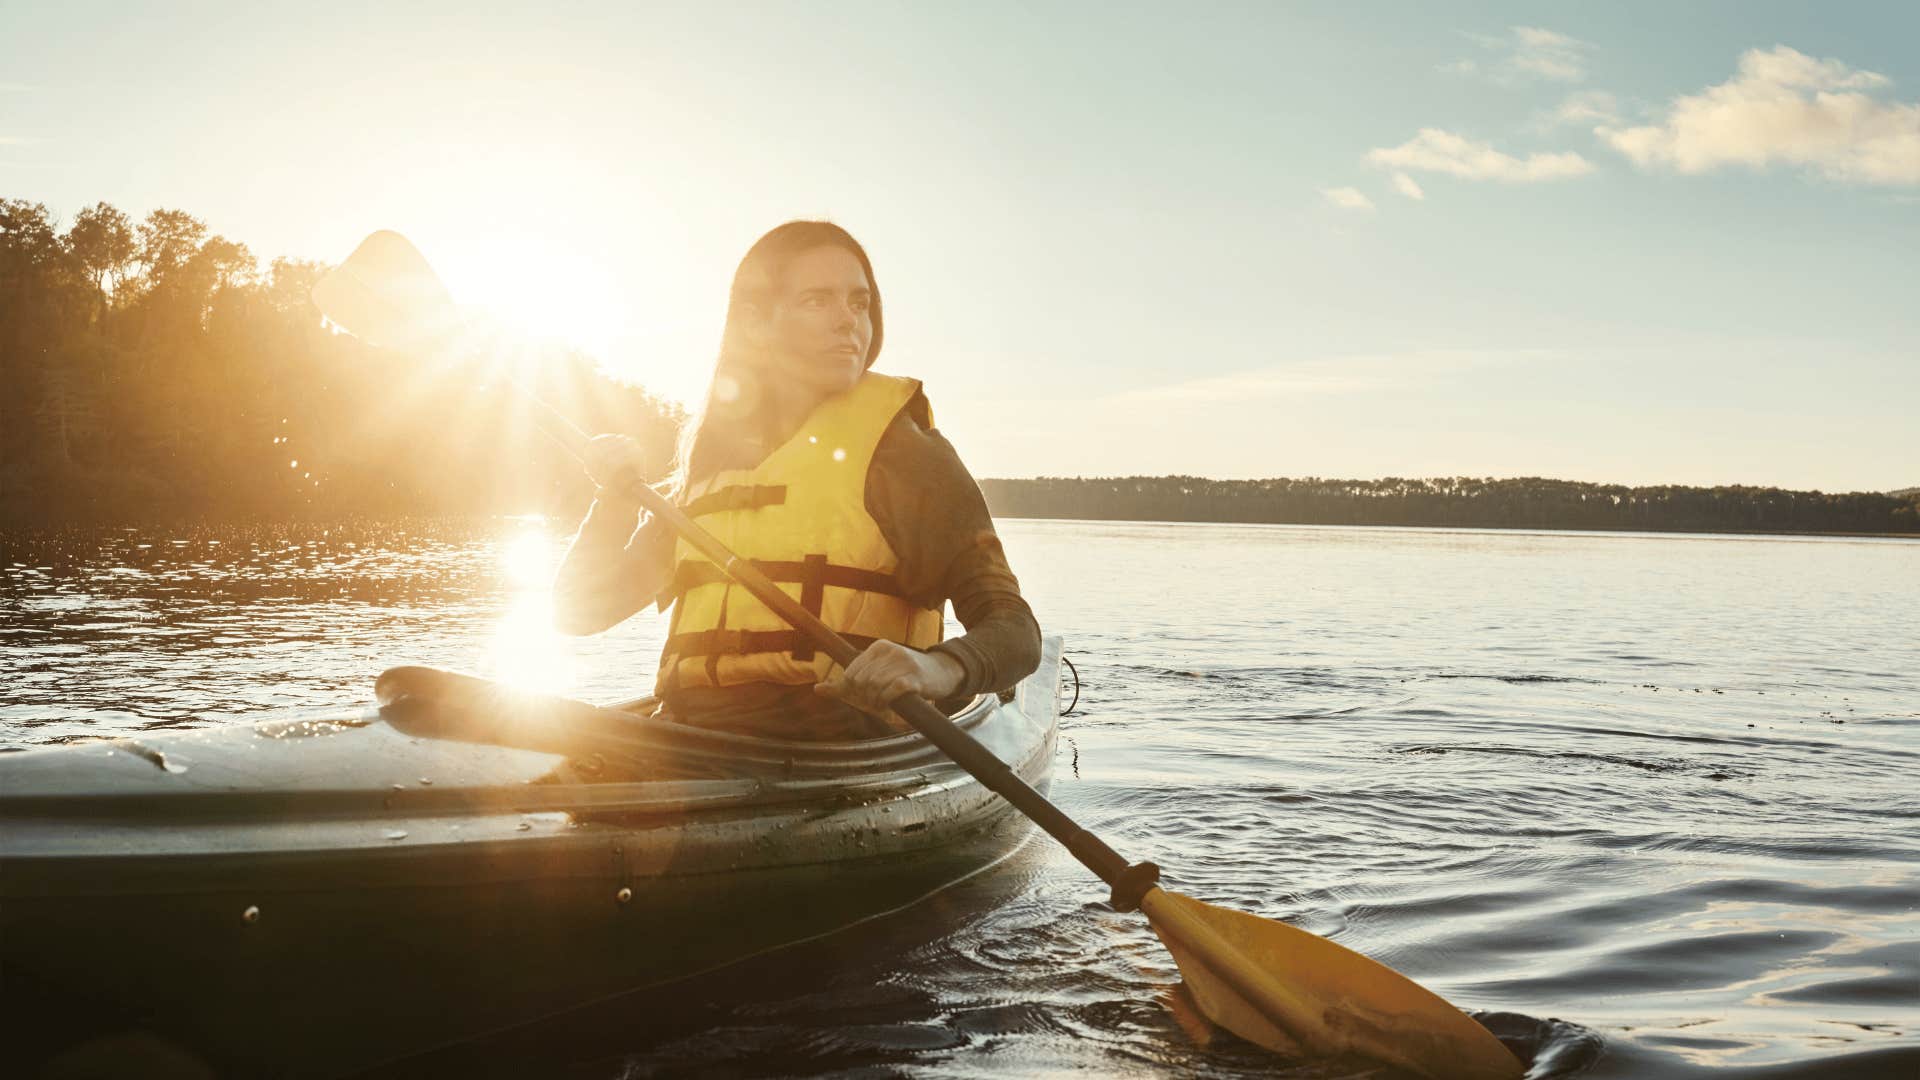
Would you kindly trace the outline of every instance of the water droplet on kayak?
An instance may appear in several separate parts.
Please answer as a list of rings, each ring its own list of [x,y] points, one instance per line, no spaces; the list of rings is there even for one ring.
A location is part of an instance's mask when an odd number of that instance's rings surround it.
[[[242,916],[243,922],[250,924],[256,924],[259,920],[261,916],[260,909],[256,906],[249,906],[243,911]]]
[[[182,762],[168,760],[162,757],[162,767],[166,772],[174,774],[183,774],[189,771],[189,766]]]
[[[626,904],[630,902],[632,898],[632,890],[628,887],[623,886],[616,894],[617,901],[622,904]]]
[[[431,786],[433,782],[430,778],[422,777],[418,779],[418,783],[424,786]]]
[[[395,829],[386,832],[385,837],[390,840],[398,840],[406,838],[408,834],[405,830]]]
[[[844,448],[836,448],[832,453],[832,459],[836,462],[842,462],[846,460],[847,454]]]

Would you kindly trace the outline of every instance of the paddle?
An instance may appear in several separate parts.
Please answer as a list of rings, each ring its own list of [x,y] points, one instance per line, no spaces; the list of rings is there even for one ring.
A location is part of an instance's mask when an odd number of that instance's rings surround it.
[[[1158,887],[1159,868],[1150,863],[1131,864],[1018,777],[1003,761],[954,725],[929,702],[911,693],[892,703],[893,710],[947,755],[1064,845],[1075,857],[1112,889],[1112,904],[1121,911],[1142,910],[1173,958],[1204,1015],[1246,1039],[1292,1057],[1355,1055],[1393,1064],[1442,1080],[1513,1080],[1521,1075],[1521,1064],[1490,1032],[1444,1000],[1389,968],[1325,939],[1279,922],[1201,902]],[[460,327],[460,319],[444,286],[421,254],[397,232],[376,232],[313,288],[313,300],[330,321],[377,346],[445,346]],[[845,667],[859,651],[651,488],[635,480],[632,495],[742,586]],[[578,458],[588,436],[523,387],[527,400],[553,421],[542,426]]]

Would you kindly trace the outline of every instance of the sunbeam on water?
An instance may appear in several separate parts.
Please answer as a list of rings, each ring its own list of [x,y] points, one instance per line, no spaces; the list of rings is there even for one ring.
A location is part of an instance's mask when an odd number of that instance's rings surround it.
[[[482,673],[521,689],[561,693],[571,690],[575,679],[572,653],[567,642],[554,628],[554,613],[550,585],[561,550],[551,532],[538,519],[523,522],[500,544],[498,560],[503,583],[511,593],[507,608],[499,617],[482,666]]]
[[[1301,926],[1395,967],[1475,1014],[1546,1077],[1920,1076],[1920,796],[1920,678],[1912,613],[1920,608],[1920,544],[1907,542],[1008,521],[1002,537],[1045,629],[1063,635],[1083,681],[1079,710],[1064,720],[1052,791],[1063,807],[1130,857],[1160,861],[1177,890]],[[665,621],[650,610],[604,636],[572,640],[553,631],[548,586],[565,544],[563,523],[516,520],[13,538],[0,556],[0,745],[14,748],[156,728],[229,723],[365,701],[382,666],[425,662],[596,701],[639,696],[648,688]],[[674,1074],[985,1076],[1136,1073],[1388,1077],[1360,1063],[1280,1063],[1195,1017],[1170,960],[1141,921],[1106,908],[1103,889],[1050,843],[1034,842],[1000,869],[881,922],[657,994],[553,1021],[452,1061],[472,1072],[601,1077]]]

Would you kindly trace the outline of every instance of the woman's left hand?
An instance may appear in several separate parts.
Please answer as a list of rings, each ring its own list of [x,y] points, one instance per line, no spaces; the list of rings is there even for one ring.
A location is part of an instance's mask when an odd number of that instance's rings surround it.
[[[844,671],[836,673],[814,688],[817,693],[838,699],[871,715],[882,717],[887,716],[891,703],[909,692],[936,701],[954,694],[960,686],[965,671],[959,661],[943,653],[919,651],[892,641],[880,640],[867,647]]]

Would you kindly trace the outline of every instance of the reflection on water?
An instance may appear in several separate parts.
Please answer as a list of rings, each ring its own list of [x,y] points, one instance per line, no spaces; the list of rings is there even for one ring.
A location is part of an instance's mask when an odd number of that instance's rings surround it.
[[[644,619],[592,640],[565,639],[552,631],[548,582],[565,543],[557,527],[535,518],[503,521],[375,523],[213,529],[155,535],[139,529],[4,539],[0,554],[0,657],[8,676],[0,698],[0,748],[257,717],[261,711],[368,701],[373,678],[386,666],[417,662],[483,674],[530,687],[603,698],[636,697],[648,689],[662,628]]]
[[[522,521],[499,542],[501,580],[510,597],[507,610],[500,616],[482,667],[493,677],[526,689],[563,693],[571,691],[574,681],[572,657],[563,639],[553,630],[553,608],[550,584],[554,570],[554,544],[543,520]]]
[[[1920,1076],[1920,787],[1920,543],[1043,522],[1006,522],[1005,543],[1045,626],[1064,636],[1086,682],[1080,712],[1066,721],[1054,791],[1064,806],[1130,856],[1162,862],[1175,889],[1295,923],[1397,967],[1465,1007],[1534,1059],[1533,1076]],[[597,639],[565,640],[549,630],[545,584],[565,539],[556,525],[520,520],[14,538],[0,554],[0,744],[15,747],[164,726],[220,723],[369,698],[373,675],[391,663],[432,663],[604,701],[644,693],[665,627],[651,612]],[[1101,888],[1051,846],[1037,846],[1021,865],[886,923],[662,1001],[623,1004],[498,1049],[533,1072],[597,1077],[715,1069],[733,1074],[859,1071],[967,1076],[1163,1069],[1188,1075],[1271,1075],[1271,1059],[1192,1022],[1171,963],[1140,920],[1107,911]],[[1292,1076],[1356,1075],[1313,1065]]]

